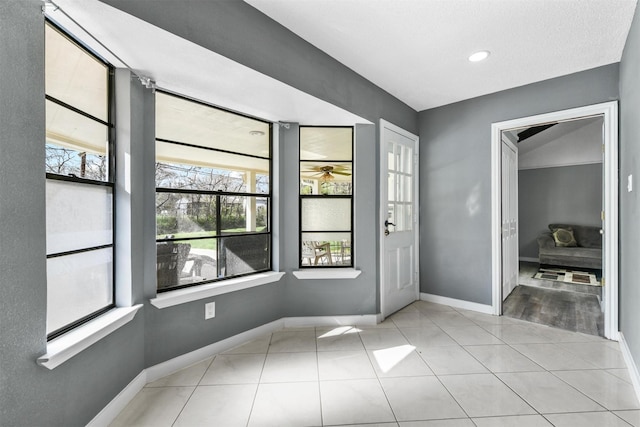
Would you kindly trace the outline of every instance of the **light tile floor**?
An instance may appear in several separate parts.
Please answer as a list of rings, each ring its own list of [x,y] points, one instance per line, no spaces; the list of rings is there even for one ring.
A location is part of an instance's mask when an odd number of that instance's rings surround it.
[[[496,317],[425,302],[417,301],[376,326],[299,328],[274,332],[149,384],[138,394],[113,422],[111,426],[278,426],[352,426],[356,425],[396,427],[535,427],[540,426],[577,427],[640,426],[640,408],[618,344],[604,339],[503,317]]]

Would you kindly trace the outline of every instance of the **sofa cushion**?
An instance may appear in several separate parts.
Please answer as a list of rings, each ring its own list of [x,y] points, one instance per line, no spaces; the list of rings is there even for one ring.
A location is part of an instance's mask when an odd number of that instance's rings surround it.
[[[557,247],[576,247],[577,243],[574,236],[572,228],[557,228],[552,230],[552,234]]]
[[[591,248],[569,247],[556,247],[550,248],[540,248],[539,253],[539,260],[541,264],[555,265],[580,268],[602,269],[602,253],[601,249]]]
[[[572,228],[574,236],[578,247],[602,249],[602,237],[599,226],[588,226],[568,224],[550,224],[549,228],[552,233],[555,228]]]

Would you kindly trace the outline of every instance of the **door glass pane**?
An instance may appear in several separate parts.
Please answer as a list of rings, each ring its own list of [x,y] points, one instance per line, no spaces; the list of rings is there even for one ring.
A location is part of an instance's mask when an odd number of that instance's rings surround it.
[[[405,201],[406,189],[405,190],[406,183],[405,176],[401,174],[398,174],[396,178],[398,181],[398,194],[396,198],[396,201],[400,202],[404,202]]]
[[[395,167],[395,158],[394,154],[395,144],[391,143],[387,143],[387,156],[388,170],[393,172],[396,168]]]
[[[404,229],[406,231],[411,231],[413,228],[413,213],[412,206],[411,204],[407,204],[406,206],[405,204],[404,214],[405,212]]]
[[[409,147],[403,146],[403,155],[402,172],[409,174],[412,174],[413,166],[413,150]]]
[[[394,172],[389,172],[388,175],[388,189],[387,200],[390,201],[395,201],[396,199],[396,179],[395,181],[396,176]]]
[[[112,197],[113,189],[109,187],[54,180],[46,180],[46,206],[47,254],[55,254],[85,248],[89,248],[113,243]]]
[[[396,204],[395,211],[395,215],[396,215],[394,223],[396,224],[393,230],[397,232],[406,230],[405,225],[405,219],[406,221],[405,212],[405,205],[401,204]]]
[[[403,176],[403,196],[402,201],[407,202],[411,202],[413,197],[412,181],[412,177],[410,176]]]
[[[113,280],[112,247],[98,250],[79,253],[47,259],[47,333],[51,333],[64,326],[112,304],[112,286]]]
[[[387,214],[388,222],[393,223],[395,224],[396,214],[395,204],[393,203],[389,203],[388,206],[388,212]],[[396,230],[392,227],[389,228],[390,232]]]

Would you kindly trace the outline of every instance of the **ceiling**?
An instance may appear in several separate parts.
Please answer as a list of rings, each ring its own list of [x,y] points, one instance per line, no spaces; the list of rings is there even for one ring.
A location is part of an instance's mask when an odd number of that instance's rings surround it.
[[[244,0],[250,4],[418,111],[620,61],[637,0],[296,0]],[[362,118],[161,29],[96,0],[48,0],[45,13],[116,66],[128,66],[138,75],[151,77],[161,88],[270,121],[344,125],[369,122]],[[491,55],[484,62],[470,63],[466,57],[479,49],[491,50]]]
[[[419,111],[620,61],[636,5],[635,0],[305,0],[244,0],[353,70]],[[467,58],[477,50],[488,50],[492,53],[484,62],[470,63]]]
[[[543,131],[532,136],[520,142],[516,142],[518,149],[520,155],[536,150],[554,141],[558,140],[587,126],[593,125],[596,123],[602,124],[603,118],[599,116],[595,117],[583,118],[580,119],[562,122],[556,124]],[[528,129],[528,127],[506,131],[507,137],[512,141],[518,141],[518,133]],[[596,134],[601,137],[602,130],[596,128]]]

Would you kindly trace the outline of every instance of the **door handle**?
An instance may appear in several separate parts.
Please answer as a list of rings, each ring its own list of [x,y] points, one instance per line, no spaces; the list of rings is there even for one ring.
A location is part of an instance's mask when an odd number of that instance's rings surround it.
[[[388,236],[390,233],[388,229],[389,224],[390,225],[395,227],[395,224],[386,220],[385,219],[384,226],[385,224],[385,228],[384,232],[385,236]]]

